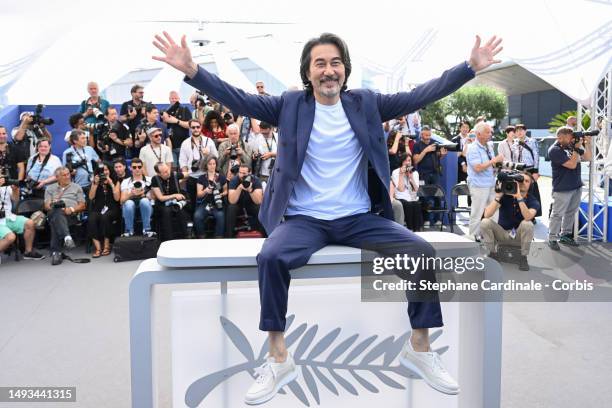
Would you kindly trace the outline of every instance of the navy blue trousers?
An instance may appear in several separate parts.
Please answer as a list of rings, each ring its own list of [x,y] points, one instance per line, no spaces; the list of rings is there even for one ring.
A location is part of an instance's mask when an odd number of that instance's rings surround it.
[[[257,255],[261,311],[259,329],[263,331],[285,331],[289,287],[291,278],[290,270],[306,265],[312,254],[327,245],[342,245],[361,248],[372,243],[381,244],[401,244],[401,252],[413,256],[435,256],[435,251],[429,243],[406,228],[388,219],[367,212],[330,221],[320,220],[311,217],[300,215],[290,217],[275,228],[270,236],[265,240],[261,252]],[[440,304],[436,293],[433,300],[424,302],[409,302],[408,314],[413,329],[437,327],[443,326]],[[414,278],[419,279],[419,275],[428,271],[418,271]]]

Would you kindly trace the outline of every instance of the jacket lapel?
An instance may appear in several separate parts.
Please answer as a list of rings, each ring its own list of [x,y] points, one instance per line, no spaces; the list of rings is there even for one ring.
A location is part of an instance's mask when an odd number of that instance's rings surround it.
[[[296,143],[297,149],[297,174],[299,174],[301,170],[304,161],[305,155],[313,125],[315,112],[315,101],[313,96],[305,93],[302,99],[298,110]]]
[[[361,110],[360,104],[354,99],[353,95],[348,94],[345,92],[341,92],[341,99],[342,105],[351,127],[358,139],[367,158],[370,159],[370,141],[368,135],[366,116]]]

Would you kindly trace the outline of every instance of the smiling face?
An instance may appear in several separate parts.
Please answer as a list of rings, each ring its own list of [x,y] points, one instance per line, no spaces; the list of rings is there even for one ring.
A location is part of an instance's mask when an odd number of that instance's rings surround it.
[[[315,98],[319,103],[328,104],[335,104],[339,99],[340,92],[345,80],[345,67],[342,61],[339,49],[334,44],[321,44],[312,48],[310,56],[311,60],[308,74],[308,78],[312,85]]]

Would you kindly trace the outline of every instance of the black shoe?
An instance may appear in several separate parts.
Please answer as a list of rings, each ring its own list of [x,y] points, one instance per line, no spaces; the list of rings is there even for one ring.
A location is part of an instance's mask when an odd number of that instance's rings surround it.
[[[500,263],[502,262],[500,255],[496,252],[490,252],[488,256],[490,258],[495,260]]]
[[[579,245],[573,238],[573,237],[567,235],[563,235],[559,240],[560,243],[566,245],[576,247],[580,246]]]
[[[61,252],[53,252],[51,258],[51,264],[54,265],[58,265],[62,263],[63,261],[63,257]]]
[[[528,262],[527,257],[523,255],[521,255],[521,257],[519,261],[519,270],[524,271],[529,271],[530,268]]]
[[[40,260],[45,259],[45,256],[41,254],[34,250],[31,251],[23,254],[24,259],[31,260]]]
[[[549,240],[548,243],[548,245],[550,249],[555,251],[559,251],[560,249],[559,243],[555,240]]]

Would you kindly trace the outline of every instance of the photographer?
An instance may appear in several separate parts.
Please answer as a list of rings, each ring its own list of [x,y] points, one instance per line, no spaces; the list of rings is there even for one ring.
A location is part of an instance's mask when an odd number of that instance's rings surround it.
[[[83,116],[87,124],[95,124],[99,122],[99,117],[106,112],[110,105],[108,101],[99,96],[99,88],[97,83],[92,81],[87,84],[87,90],[90,96],[81,102],[79,111]]]
[[[172,150],[172,144],[165,131],[163,126],[159,120],[159,112],[156,106],[152,104],[146,104],[145,111],[145,117],[138,126],[136,132],[135,147],[141,150],[148,142],[147,136],[150,129],[155,128],[159,129],[162,135],[160,141]]]
[[[8,137],[6,128],[0,124],[0,174],[6,174],[9,178],[21,181],[24,180],[25,174],[25,162],[29,156],[23,156],[23,151],[13,144],[8,144]]]
[[[137,84],[131,87],[131,93],[132,99],[123,103],[120,109],[120,115],[119,120],[124,123],[127,124],[131,135],[135,143],[136,129],[143,119],[145,114],[144,110],[147,103],[143,101],[144,93],[144,88],[140,85]]]
[[[459,150],[457,154],[457,182],[459,183],[467,180],[467,171],[466,152],[464,148],[468,145],[471,141],[469,137],[469,133],[471,126],[468,121],[462,121],[459,128],[460,132],[458,135],[451,139],[452,142],[458,144]]]
[[[71,181],[70,170],[66,167],[60,167],[55,170],[55,175],[58,182],[49,186],[45,189],[44,208],[47,213],[51,234],[50,248],[51,254],[51,264],[56,265],[61,264],[63,260],[62,253],[62,247],[67,250],[74,248],[75,245],[69,231],[69,225],[76,222],[76,215],[82,212],[86,209],[85,198],[82,188],[77,184]]]
[[[228,201],[229,203],[226,219],[226,237],[232,238],[238,215],[242,213],[243,207],[254,223],[254,228],[262,232],[258,219],[259,208],[263,198],[263,192],[260,180],[254,176],[250,174],[250,165],[242,163],[239,168],[238,175],[234,176],[229,183]]]
[[[499,260],[496,247],[500,245],[521,246],[521,254],[519,269],[525,271],[530,270],[527,258],[534,235],[534,227],[533,220],[540,205],[536,198],[529,193],[532,181],[531,175],[527,172],[507,171],[507,181],[497,181],[495,199],[485,208],[484,215],[480,225],[480,231],[482,235],[482,240],[486,245],[490,257]],[[493,219],[493,215],[497,215],[498,221]]]
[[[211,155],[218,158],[218,152],[213,140],[201,134],[202,129],[200,123],[196,120],[192,119],[188,122],[191,130],[191,137],[183,141],[183,142],[180,146],[179,165],[183,172],[188,172],[190,173],[197,172],[199,168],[199,161],[206,156]]]
[[[498,153],[502,155],[505,161],[512,162],[518,162],[518,160],[515,156],[515,126],[507,126],[504,131],[506,135],[506,139],[500,142],[498,146]]]
[[[80,130],[84,132],[87,138],[88,145],[95,149],[96,145],[93,137],[90,137],[90,133],[88,129],[89,129],[84,117],[81,113],[75,113],[70,116],[68,122],[70,126],[70,130],[66,132],[64,139],[69,145],[71,144],[70,139],[70,135],[73,130]]]
[[[265,122],[260,122],[259,126],[261,137],[258,144],[257,149],[253,154],[253,162],[254,174],[259,178],[262,183],[267,183],[274,166],[277,154],[277,142],[271,125]]]
[[[122,183],[125,179],[129,177],[127,166],[125,159],[122,157],[118,157],[113,160],[113,168],[115,175],[115,179],[120,183]]]
[[[126,154],[126,150],[134,144],[130,134],[128,126],[118,120],[117,111],[114,107],[109,107],[106,112],[105,121],[107,122],[102,125],[100,136],[97,141],[97,148],[101,153],[105,161],[111,162],[118,158],[124,158]]]
[[[225,123],[220,113],[214,110],[209,110],[206,114],[203,125],[203,134],[207,137],[211,138],[217,144],[227,141],[226,134],[226,128]]]
[[[43,105],[37,105],[36,112],[22,112],[20,116],[20,125],[12,129],[11,135],[16,148],[20,151],[23,157],[29,157],[35,153],[36,143],[41,139],[45,139],[52,140],[52,135],[46,127],[46,125],[54,124],[52,119],[42,117],[42,113]]]
[[[157,175],[153,177],[151,184],[151,189],[156,201],[155,204],[155,212],[159,223],[160,239],[162,242],[175,238],[187,238],[187,221],[184,207],[187,205],[187,198],[181,191],[179,185],[179,180],[183,178],[183,173],[171,171],[171,165],[164,163],[156,163],[155,168]]]
[[[572,129],[565,126],[557,129],[556,135],[557,140],[550,148],[548,152],[552,168],[553,197],[552,213],[550,219],[548,242],[549,247],[554,250],[560,250],[559,243],[571,246],[579,246],[572,236],[573,223],[580,204],[582,187],[581,172],[581,161],[587,161],[591,159],[591,137],[576,138]]]
[[[151,219],[153,212],[150,189],[151,189],[151,177],[143,176],[143,162],[138,158],[133,158],[131,164],[132,176],[125,179],[121,184],[121,197],[122,213],[124,221],[125,229],[123,236],[128,237],[134,235],[134,226],[135,212],[138,207],[142,221],[143,235],[149,237],[156,236],[155,232],[151,228]]]
[[[24,238],[25,250],[24,259],[40,260],[46,257],[34,250],[33,245],[35,234],[35,225],[33,221],[23,216],[17,215],[12,213],[12,201],[18,202],[19,196],[19,189],[17,185],[6,185],[7,179],[0,176],[0,254],[8,248],[16,241],[16,234],[23,234]]]
[[[469,226],[469,237],[475,240],[479,240],[480,231],[479,227],[485,209],[495,197],[495,187],[496,181],[494,168],[496,164],[503,162],[503,157],[501,154],[494,156],[492,144],[490,141],[492,133],[491,127],[486,122],[482,121],[475,125],[474,130],[476,136],[476,140],[468,144],[467,155],[468,177],[467,181],[472,201],[471,208]],[[493,215],[494,220],[497,221],[497,215]]]
[[[514,148],[514,157],[516,162],[525,164],[529,168],[533,178],[532,189],[532,193],[538,201],[541,203],[538,181],[540,175],[538,170],[539,164],[539,149],[537,140],[526,135],[526,126],[522,124],[516,124],[515,129],[516,135]],[[541,216],[541,209],[539,208],[536,217]]]
[[[26,167],[26,190],[25,195],[36,198],[43,199],[46,186],[56,182],[55,170],[62,166],[61,160],[56,156],[51,153],[50,141],[42,139],[37,144],[37,153],[29,158]]]
[[[228,193],[228,187],[226,177],[218,172],[218,160],[216,157],[209,155],[202,160],[204,174],[199,177],[197,182],[196,205],[193,222],[195,233],[197,238],[204,238],[205,234],[205,223],[209,215],[213,216],[215,220],[215,238],[223,238],[225,231],[225,223],[224,200]]]
[[[94,247],[92,258],[97,258],[101,256],[108,256],[111,252],[111,240],[115,235],[115,229],[113,222],[120,219],[120,212],[119,203],[121,194],[120,191],[120,184],[114,180],[110,165],[105,162],[101,162],[98,166],[95,172],[92,185],[88,195],[90,202],[87,225],[89,238],[92,240]],[[101,246],[103,241],[103,249]]]
[[[399,130],[391,130],[388,135],[387,142],[390,170],[391,172],[400,167],[403,157],[407,154],[412,154],[412,150],[414,147],[415,141],[408,136],[410,135],[403,135]]]
[[[391,175],[391,189],[390,193],[392,197],[399,201],[402,205],[404,213],[404,221],[407,227],[413,231],[418,231],[422,229],[423,223],[423,219],[421,205],[417,196],[417,192],[419,187],[419,174],[417,170],[412,167],[412,156],[406,155],[400,167],[394,170]]]
[[[436,143],[431,138],[431,131],[429,126],[423,126],[420,135],[420,140],[415,143],[413,151],[413,159],[422,181],[422,184],[429,185],[439,185],[441,170],[440,159],[447,154],[447,148],[438,148]],[[425,222],[425,225],[441,224],[440,213],[428,213],[429,220]],[[423,201],[425,206],[432,206],[437,209],[440,205],[440,199],[436,197],[431,197]]]
[[[154,166],[159,163],[166,163],[172,166],[173,161],[171,148],[161,143],[162,137],[162,130],[156,127],[148,128],[147,135],[150,142],[140,150],[139,158],[144,164],[144,174],[148,176],[155,176],[155,171]]]
[[[250,146],[246,145],[243,140],[240,139],[239,130],[238,126],[234,124],[229,126],[227,129],[227,140],[226,140],[218,146],[219,156],[219,164],[221,168],[221,172],[227,176],[231,161],[232,162],[239,160],[239,163],[247,166],[251,168],[252,159],[253,154]]]
[[[62,159],[63,165],[69,168],[74,181],[81,187],[86,195],[91,184],[91,180],[93,175],[93,162],[99,161],[99,157],[92,147],[87,146],[87,137],[84,131],[78,130],[73,130],[70,135],[70,141],[72,146],[63,152]]]
[[[179,95],[177,91],[170,91],[169,98],[170,105],[167,110],[162,111],[161,117],[167,128],[168,137],[169,137],[172,148],[174,163],[179,163],[179,158],[180,150],[183,142],[189,138],[189,122],[191,119],[191,111],[186,107],[181,105]]]

